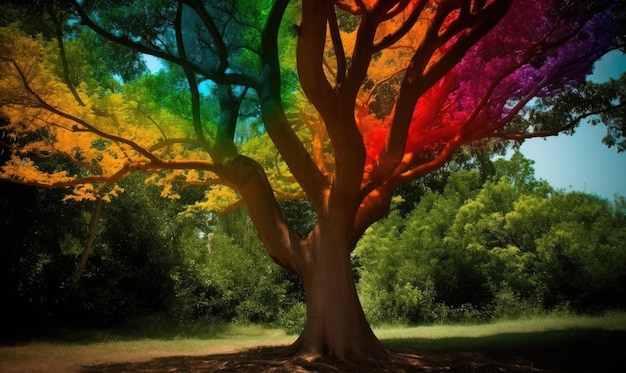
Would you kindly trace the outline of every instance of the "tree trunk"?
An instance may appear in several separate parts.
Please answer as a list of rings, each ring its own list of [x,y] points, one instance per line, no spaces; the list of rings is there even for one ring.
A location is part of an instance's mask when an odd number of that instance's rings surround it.
[[[386,360],[390,355],[372,331],[366,319],[357,294],[350,258],[350,249],[344,244],[338,243],[336,238],[343,235],[331,226],[324,230],[318,225],[313,234],[310,260],[300,275],[306,295],[306,323],[303,331],[291,348],[291,353],[308,361],[328,358],[346,361]]]

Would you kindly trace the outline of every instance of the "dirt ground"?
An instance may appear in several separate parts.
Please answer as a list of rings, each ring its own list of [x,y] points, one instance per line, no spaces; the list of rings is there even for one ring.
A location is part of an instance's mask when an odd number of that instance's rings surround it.
[[[131,351],[109,350],[98,344],[81,347],[81,353],[72,354],[72,348],[68,348],[65,354],[59,352],[59,347],[37,343],[18,346],[0,346],[0,372],[74,372],[91,373],[136,372],[341,372],[569,372],[626,372],[626,331],[601,331],[531,333],[520,335],[501,335],[487,338],[438,340],[435,344],[420,340],[389,340],[384,342],[395,351],[405,351],[403,363],[379,365],[353,365],[337,362],[311,363],[277,358],[281,347],[232,346],[212,347],[205,351],[171,352],[165,348],[157,351]]]

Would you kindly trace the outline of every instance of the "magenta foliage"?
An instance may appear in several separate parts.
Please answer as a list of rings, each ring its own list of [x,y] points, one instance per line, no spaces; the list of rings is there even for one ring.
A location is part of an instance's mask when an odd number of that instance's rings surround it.
[[[480,137],[501,127],[533,97],[552,96],[562,88],[578,85],[590,73],[594,63],[610,49],[617,27],[611,18],[610,9],[591,15],[583,2],[556,0],[517,0],[499,24],[467,53],[463,59],[452,71],[457,80],[456,88],[447,96],[451,106],[447,118],[450,124],[462,124],[469,119],[467,131],[470,136]]]
[[[417,155],[430,149],[439,151],[454,138],[464,143],[486,137],[504,126],[534,97],[543,97],[555,95],[564,88],[575,86],[583,81],[590,72],[595,61],[612,49],[618,26],[611,16],[612,9],[590,10],[587,2],[561,0],[515,0],[502,20],[464,55],[460,62],[418,100],[414,112],[405,151]],[[364,138],[370,163],[380,152],[388,130],[385,120],[382,125],[364,129]],[[457,41],[452,39],[447,46]]]

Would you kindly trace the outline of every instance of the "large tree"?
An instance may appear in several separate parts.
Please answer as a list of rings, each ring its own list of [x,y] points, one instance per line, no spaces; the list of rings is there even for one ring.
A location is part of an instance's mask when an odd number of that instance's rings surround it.
[[[624,105],[622,96],[575,113],[568,123],[531,123],[524,109],[536,99],[552,97],[567,89],[576,90],[600,57],[620,44],[621,5],[612,1],[514,0],[324,0],[208,1],[196,0],[94,1],[71,1],[78,23],[67,13],[62,13],[74,28],[87,27],[101,39],[136,52],[157,57],[172,71],[179,71],[186,81],[176,87],[188,90],[189,116],[172,113],[158,95],[146,102],[124,88],[103,90],[71,79],[72,73],[54,74],[54,46],[5,28],[1,35],[1,101],[3,114],[9,119],[12,157],[2,168],[2,177],[18,182],[49,187],[69,187],[73,199],[105,199],[121,190],[113,185],[134,170],[155,173],[153,181],[164,185],[164,195],[175,196],[175,183],[206,186],[208,205],[225,210],[244,203],[268,254],[281,266],[299,275],[306,293],[307,317],[304,330],[289,352],[308,361],[328,357],[346,360],[389,359],[390,355],[372,333],[357,297],[350,256],[363,232],[388,212],[394,191],[442,167],[461,146],[491,139],[517,139],[557,133],[590,114],[605,114]],[[317,218],[316,226],[304,238],[288,225],[277,200],[308,198]],[[37,167],[34,157],[65,156],[74,165],[72,171]],[[268,136],[276,153],[271,152],[263,140],[237,143],[242,128],[260,128],[261,136]],[[64,44],[81,42],[74,36]]]

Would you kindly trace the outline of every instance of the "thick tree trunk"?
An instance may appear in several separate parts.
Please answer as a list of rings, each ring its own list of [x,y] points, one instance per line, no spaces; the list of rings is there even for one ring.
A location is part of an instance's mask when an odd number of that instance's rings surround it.
[[[370,360],[386,360],[390,355],[373,333],[366,319],[357,294],[350,258],[350,250],[332,237],[341,236],[341,232],[326,231],[320,232],[319,226],[314,233],[311,260],[300,275],[305,290],[307,307],[306,322],[303,332],[298,339],[291,347],[291,353],[309,361],[328,358],[354,362]]]

